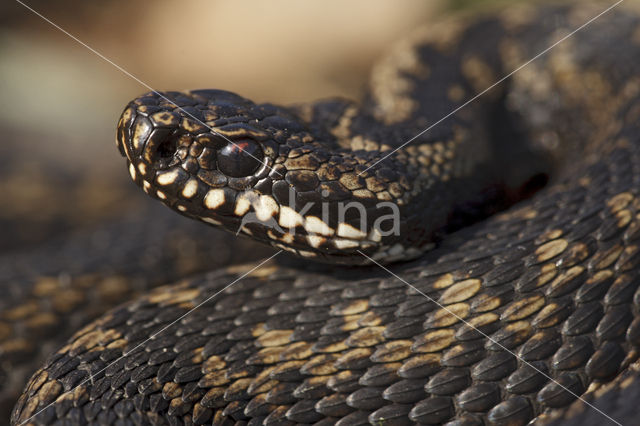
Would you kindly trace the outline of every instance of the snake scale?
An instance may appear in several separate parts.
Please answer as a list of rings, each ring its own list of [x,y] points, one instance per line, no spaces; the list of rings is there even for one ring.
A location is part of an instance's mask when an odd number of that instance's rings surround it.
[[[118,126],[117,144],[129,163],[131,177],[149,194],[181,214],[240,233],[300,256],[303,260],[217,269],[147,293],[115,309],[81,329],[32,376],[14,410],[14,424],[166,424],[273,425],[278,424],[399,425],[409,424],[492,425],[559,424],[567,425],[638,424],[635,402],[640,398],[640,73],[640,18],[626,4],[607,13],[404,147],[403,143],[607,7],[595,1],[565,5],[521,5],[478,19],[459,19],[419,30],[374,69],[369,91],[360,103],[337,99],[289,107],[255,103],[232,93],[215,90],[149,93],[127,105]],[[358,217],[337,215],[339,202],[359,202],[370,221],[358,229]],[[388,207],[399,216],[399,234],[384,234],[371,223],[389,214]],[[549,184],[532,196],[526,187],[539,172],[549,175]],[[386,264],[392,274],[377,265],[339,266],[335,263],[364,264],[369,259]],[[493,211],[526,195],[526,199],[497,214]]]

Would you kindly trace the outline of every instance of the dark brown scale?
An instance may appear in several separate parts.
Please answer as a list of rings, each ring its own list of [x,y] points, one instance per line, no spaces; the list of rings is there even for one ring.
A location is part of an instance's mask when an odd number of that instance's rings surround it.
[[[530,326],[523,322],[517,322],[509,325],[503,324],[503,328],[492,334],[485,344],[486,349],[493,351],[500,351],[506,349],[513,349],[524,343],[531,334],[532,331]]]
[[[517,358],[510,353],[506,352],[498,352],[493,354],[489,354],[482,360],[476,364],[474,366],[471,371],[472,378],[477,381],[498,381],[505,377],[517,368]]]
[[[579,367],[586,363],[589,358],[594,351],[592,342],[587,336],[580,336],[575,338],[567,339],[554,355],[552,359],[551,368],[558,370],[565,370],[574,369]]]
[[[402,404],[407,404],[416,402],[422,399],[426,396],[424,389],[424,385],[422,380],[402,380],[395,383],[384,390],[383,394],[383,398],[392,402]]]
[[[533,417],[534,412],[530,402],[527,398],[520,396],[514,396],[498,404],[489,411],[487,417],[488,423],[493,426],[515,424],[525,424]]]
[[[512,394],[527,394],[538,390],[547,382],[549,373],[547,366],[544,362],[537,361],[521,365],[518,369],[509,376],[506,381],[506,385],[505,389]]]
[[[473,385],[460,394],[456,399],[458,404],[463,410],[471,412],[485,412],[500,402],[500,390],[497,384],[483,383],[481,384]]]
[[[556,377],[556,382],[549,383],[538,392],[537,397],[538,402],[548,407],[555,408],[565,406],[574,401],[578,396],[584,392],[584,386],[579,375],[572,373],[562,373]]]
[[[347,405],[346,400],[347,395],[338,393],[323,398],[317,402],[315,406],[318,412],[328,417],[341,418],[346,416],[352,412],[353,410]]]
[[[522,360],[529,362],[545,359],[553,354],[557,350],[558,350],[562,343],[560,335],[556,330],[550,330],[546,329],[538,332],[533,335],[521,346],[518,352],[518,356]]]
[[[408,404],[391,404],[377,410],[368,416],[369,422],[373,424],[382,421],[392,425],[407,425],[411,424],[408,418],[409,410],[410,412],[412,406]]]
[[[586,366],[585,371],[591,378],[603,380],[613,377],[618,371],[620,365],[625,355],[623,350],[619,344],[612,342],[605,342],[590,358]]]
[[[424,400],[416,404],[409,413],[409,418],[415,422],[427,424],[437,424],[442,423],[450,419],[454,414],[454,405],[452,399],[447,397],[433,397]]]

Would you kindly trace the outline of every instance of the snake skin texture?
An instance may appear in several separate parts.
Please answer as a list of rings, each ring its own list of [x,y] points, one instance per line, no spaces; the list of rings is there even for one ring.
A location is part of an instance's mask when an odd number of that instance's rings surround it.
[[[360,105],[337,99],[289,108],[255,103],[222,91],[166,92],[174,104],[153,93],[128,104],[118,127],[119,148],[128,158],[132,178],[149,194],[181,213],[236,232],[248,212],[260,219],[246,228],[257,239],[302,256],[337,263],[364,263],[356,248],[383,262],[418,257],[412,261],[382,267],[271,263],[254,270],[256,263],[219,269],[149,292],[113,310],[81,329],[32,376],[12,414],[13,424],[160,424],[273,425],[277,424],[398,425],[410,424],[497,425],[555,424],[564,425],[636,424],[640,336],[640,60],[640,20],[630,7],[616,8],[511,77],[508,81],[381,163],[376,160],[603,10],[608,5],[581,2],[571,5],[514,7],[482,19],[452,21],[420,30],[374,70],[370,90]],[[377,239],[371,232],[354,233],[340,220],[318,223],[315,211],[297,221],[279,222],[296,216],[285,210],[277,192],[284,183],[298,196],[334,202],[354,198],[396,202],[405,226],[399,237]],[[457,215],[459,200],[496,185],[507,193],[526,182],[529,168],[520,159],[538,151],[548,154],[552,177],[546,188],[500,213],[439,238],[446,218]],[[530,151],[513,149],[520,135],[533,146]],[[282,234],[263,224],[271,219],[281,225]],[[205,121],[215,134],[174,105]],[[493,129],[514,126],[506,135]],[[241,147],[220,140],[220,133]],[[255,194],[242,200],[247,187]],[[293,236],[289,228],[304,228]]]
[[[223,234],[212,229],[204,229],[198,224],[176,216],[158,206],[145,205],[119,220],[115,220],[91,231],[82,231],[60,238],[51,239],[39,248],[0,255],[0,286],[2,293],[0,300],[0,417],[8,418],[25,382],[37,367],[43,363],[49,354],[61,346],[77,330],[106,311],[154,287],[171,281],[252,257],[257,259],[271,253],[267,247],[257,247],[248,240],[236,242],[233,236]],[[223,251],[231,242],[235,242],[237,251]]]

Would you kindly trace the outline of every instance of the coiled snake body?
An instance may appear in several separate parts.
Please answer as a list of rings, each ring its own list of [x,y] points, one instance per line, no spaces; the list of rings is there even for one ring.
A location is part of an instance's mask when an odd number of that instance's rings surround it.
[[[457,21],[421,30],[375,69],[370,91],[361,104],[336,99],[288,108],[252,102],[231,93],[213,90],[146,94],[127,105],[118,127],[118,146],[129,161],[131,177],[149,194],[182,214],[244,234],[305,257],[335,263],[413,261],[390,266],[393,276],[378,266],[298,268],[294,265],[228,268],[159,289],[110,312],[80,331],[33,376],[14,411],[13,422],[76,424],[379,424],[524,425],[530,421],[578,424],[634,423],[634,397],[640,395],[637,355],[640,344],[640,128],[640,19],[628,8],[614,9],[407,145],[402,144],[602,10],[604,5],[577,3],[573,6],[509,8],[501,14],[468,23]],[[485,215],[506,199],[522,196],[527,180],[541,169],[552,175],[548,187],[504,212],[447,235],[451,221]],[[339,215],[340,203],[358,202],[368,221],[359,228],[360,216]],[[398,233],[387,233],[373,225],[384,220],[398,219]]]

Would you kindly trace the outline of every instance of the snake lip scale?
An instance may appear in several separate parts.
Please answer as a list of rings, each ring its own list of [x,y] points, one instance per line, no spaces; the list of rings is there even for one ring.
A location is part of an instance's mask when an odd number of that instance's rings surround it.
[[[555,5],[523,4],[478,17],[461,17],[415,31],[374,68],[369,88],[361,100],[329,99],[292,106],[260,104],[221,89],[146,93],[126,105],[117,127],[117,143],[134,181],[147,193],[178,213],[296,254],[305,262],[291,265],[275,264],[252,272],[228,289],[224,287],[255,265],[233,265],[153,290],[108,312],[79,331],[32,376],[14,410],[12,421],[39,424],[259,424],[378,425],[433,424],[487,426],[542,424],[565,425],[636,424],[640,382],[640,60],[640,16],[633,6],[621,5],[570,38],[407,146],[403,143],[605,8],[596,1]],[[529,181],[542,173],[551,176],[547,185],[535,194],[525,194]],[[367,256],[388,266],[399,280],[375,267],[342,267],[365,262]],[[188,312],[187,316],[143,346],[139,342]],[[480,221],[473,221],[503,207],[514,191],[519,202]],[[360,206],[340,216],[340,208],[351,202]],[[200,303],[223,289],[222,295],[205,304]],[[396,222],[397,232],[381,232]],[[326,263],[310,267],[309,259]]]

